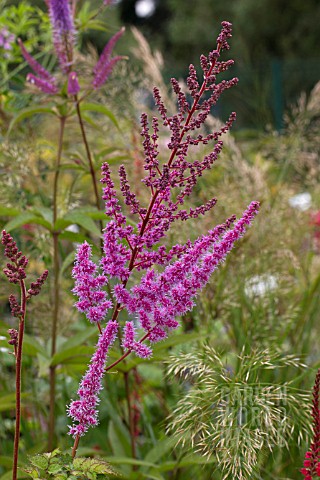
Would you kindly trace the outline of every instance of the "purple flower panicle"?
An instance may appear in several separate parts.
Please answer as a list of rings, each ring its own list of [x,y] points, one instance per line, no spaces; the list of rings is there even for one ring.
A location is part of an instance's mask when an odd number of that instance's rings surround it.
[[[123,285],[119,284],[114,287],[114,292],[119,303],[125,306],[129,313],[138,315],[141,327],[146,333],[150,333],[149,338],[154,342],[166,337],[168,331],[177,328],[179,324],[175,319],[178,315],[183,315],[194,306],[194,299],[208,282],[212,274],[224,260],[233,247],[235,242],[240,239],[251,224],[259,209],[259,202],[252,202],[239,220],[235,222],[231,230],[226,230],[226,226],[217,227],[206,236],[202,236],[191,245],[180,259],[167,266],[161,274],[150,268],[141,280],[139,285],[134,286],[128,291]],[[133,326],[129,330],[125,329],[124,346],[134,351]]]
[[[137,318],[133,321],[126,321],[123,327],[122,344],[124,357],[133,352],[142,358],[149,358],[153,351],[144,341],[157,342],[166,338],[169,332],[179,326],[178,317],[193,308],[196,296],[207,284],[212,274],[224,260],[235,244],[244,234],[259,211],[259,202],[252,202],[238,221],[234,215],[193,242],[189,240],[184,244],[177,244],[167,250],[166,246],[158,243],[164,239],[173,223],[184,221],[207,214],[216,205],[216,198],[209,199],[195,208],[185,208],[185,204],[205,171],[212,168],[223,147],[221,136],[229,130],[237,117],[233,111],[223,126],[215,132],[204,133],[203,124],[223,92],[237,84],[237,78],[217,82],[217,75],[232,66],[233,61],[219,62],[221,50],[229,48],[228,41],[231,36],[231,23],[223,22],[215,50],[200,59],[203,81],[199,81],[195,67],[191,64],[187,81],[188,93],[184,92],[176,79],[170,80],[177,99],[177,114],[169,115],[158,88],[154,88],[154,100],[160,116],[149,118],[145,112],[141,116],[141,132],[143,148],[145,174],[142,181],[150,199],[147,207],[142,207],[128,180],[125,167],[121,165],[119,169],[120,190],[125,206],[121,205],[107,162],[102,165],[103,198],[108,221],[103,233],[103,254],[98,266],[91,261],[91,250],[86,241],[78,250],[73,275],[76,281],[74,292],[80,298],[76,305],[79,310],[85,312],[90,321],[102,320],[111,306],[103,289],[108,281],[112,279],[114,302],[112,320],[106,325],[116,324],[120,311],[125,308],[129,314]],[[101,376],[92,374],[93,365],[97,363],[94,355],[89,369],[80,386],[79,392],[80,400],[71,404],[69,413],[80,424],[72,427],[70,433],[75,436],[83,435],[89,426],[97,423],[96,408],[98,391],[101,387]],[[94,88],[101,86],[107,77],[117,57],[111,58],[112,49],[124,30],[120,30],[107,44],[94,70]],[[160,160],[159,136],[161,124],[169,131],[168,156],[166,163]],[[202,159],[191,160],[189,154],[192,147],[212,143],[211,151]],[[145,272],[136,283],[132,273],[136,270]],[[125,208],[129,212],[127,217],[124,212]],[[97,274],[100,268],[103,275]]]
[[[28,294],[28,298],[32,296],[35,296],[39,294],[43,285],[46,280],[48,276],[48,270],[45,270],[42,274],[36,281],[37,282],[32,282],[30,287],[27,292]]]
[[[107,294],[103,289],[107,284],[108,280],[106,276],[98,274],[98,268],[91,259],[92,255],[91,248],[89,244],[86,242],[79,246],[76,257],[75,265],[73,269],[72,274],[75,279],[75,286],[72,292],[77,295],[79,300],[75,305],[79,311],[85,313],[90,322],[101,322],[105,317],[108,311],[112,306],[112,302],[107,299]]]
[[[5,246],[4,254],[10,261],[3,270],[8,279],[10,283],[18,284],[18,283],[26,278],[26,274],[25,270],[28,264],[28,260],[26,256],[22,255],[22,252],[18,250],[16,243],[10,234],[3,230],[1,243]]]
[[[69,434],[75,437],[84,435],[90,426],[97,426],[98,420],[97,406],[99,402],[99,393],[102,388],[102,380],[105,370],[105,365],[109,348],[115,341],[119,325],[116,321],[109,321],[100,336],[97,344],[95,352],[91,359],[89,368],[81,381],[78,391],[79,400],[72,401],[68,409],[68,415],[72,418],[74,423],[70,428]]]

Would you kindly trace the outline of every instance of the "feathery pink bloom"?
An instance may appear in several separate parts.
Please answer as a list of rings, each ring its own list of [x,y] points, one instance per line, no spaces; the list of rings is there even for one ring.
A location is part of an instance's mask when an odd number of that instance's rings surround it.
[[[112,306],[112,302],[107,299],[107,294],[103,289],[107,284],[108,280],[105,275],[99,275],[98,268],[91,259],[92,254],[90,245],[86,242],[78,247],[75,264],[72,274],[75,279],[75,288],[71,291],[78,296],[79,300],[75,305],[79,311],[85,313],[90,322],[101,322],[105,317],[108,311]]]
[[[78,391],[79,400],[72,401],[68,409],[68,414],[73,420],[73,424],[70,428],[69,434],[75,437],[84,435],[89,427],[98,425],[98,413],[97,408],[99,401],[99,393],[102,388],[102,381],[105,370],[105,365],[109,348],[115,341],[119,324],[114,321],[110,321],[105,328],[99,337],[95,352],[92,357],[90,363],[89,368],[81,381]]]

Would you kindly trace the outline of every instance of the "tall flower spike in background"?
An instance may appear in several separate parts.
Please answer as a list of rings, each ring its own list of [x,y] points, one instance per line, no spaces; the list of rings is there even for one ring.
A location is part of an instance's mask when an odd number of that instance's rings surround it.
[[[4,254],[9,261],[3,271],[10,283],[19,285],[20,291],[20,300],[13,293],[9,297],[9,302],[11,310],[11,314],[18,319],[18,330],[11,328],[8,332],[10,339],[8,343],[13,346],[15,359],[16,412],[13,457],[13,466],[12,470],[13,474],[12,479],[17,480],[17,475],[20,435],[21,409],[21,381],[22,355],[24,332],[27,307],[27,302],[31,297],[39,294],[42,287],[48,276],[48,272],[46,269],[36,281],[31,283],[30,288],[27,290],[25,282],[26,276],[26,269],[29,262],[25,255],[19,250],[16,243],[10,234],[3,229],[1,243],[5,247]]]
[[[144,341],[156,342],[166,338],[169,332],[179,326],[176,317],[183,314],[194,306],[195,297],[209,281],[211,275],[250,226],[259,209],[259,202],[252,202],[239,220],[232,217],[195,241],[174,245],[168,252],[164,245],[156,245],[165,237],[173,222],[183,221],[203,215],[212,209],[216,203],[215,198],[196,208],[187,210],[182,207],[205,171],[211,169],[223,146],[220,136],[230,128],[236,117],[232,112],[229,119],[219,131],[203,135],[199,130],[223,91],[237,84],[237,78],[216,82],[217,75],[232,66],[232,61],[222,62],[218,61],[221,51],[229,48],[228,41],[231,36],[231,23],[222,21],[222,28],[217,40],[217,48],[200,59],[204,80],[200,86],[194,66],[190,66],[187,84],[192,101],[191,105],[176,79],[171,80],[173,90],[177,97],[178,113],[169,116],[158,89],[154,87],[154,99],[160,115],[160,119],[154,116],[150,122],[146,113],[141,115],[145,176],[142,181],[151,194],[149,204],[143,208],[131,189],[124,165],[119,168],[120,190],[129,213],[137,217],[136,228],[126,217],[114,186],[109,165],[105,163],[102,167],[103,199],[109,220],[103,232],[103,255],[98,267],[92,262],[90,246],[86,243],[79,247],[73,273],[76,284],[74,292],[80,298],[76,305],[79,310],[86,313],[91,322],[90,309],[95,308],[92,303],[93,297],[109,279],[113,279],[116,304],[106,329],[112,328],[112,342],[119,330],[118,319],[120,311],[125,309],[137,319],[125,322],[121,337],[124,354],[105,369],[110,370],[132,352],[143,358],[149,357],[153,351]],[[103,340],[104,332],[100,337],[97,351],[92,358],[89,370],[81,384],[78,393],[81,400],[70,403],[69,412],[75,423],[69,429],[74,438],[73,457],[76,453],[80,438],[97,420],[97,396],[101,386],[100,375],[91,375],[92,365],[96,364],[97,355],[102,363],[111,342]],[[109,68],[112,47],[123,31],[119,31],[108,43],[95,68],[95,82],[98,87]],[[167,163],[161,163],[159,156],[159,119],[171,134]],[[188,156],[190,146],[214,142],[212,151],[201,160],[189,161]],[[108,313],[109,303],[101,290],[98,296],[102,303],[98,308],[100,321]],[[135,269],[146,271],[139,282],[127,290],[127,283]],[[82,384],[85,380],[87,390],[94,393],[89,395],[89,416],[87,416],[87,394],[83,394]],[[153,268],[157,263],[164,267],[162,273]],[[100,276],[104,280],[97,286],[97,280]],[[142,331],[138,339],[138,325]],[[108,303],[105,310],[102,302]],[[103,355],[98,354],[103,349]]]
[[[75,41],[75,33],[76,33],[70,2],[67,0],[47,0],[47,2],[53,35],[53,42],[55,50],[57,56],[62,70],[66,73],[70,72],[73,60],[73,49]]]
[[[69,95],[76,96],[80,89],[77,73],[73,69],[73,62],[76,34],[76,30],[73,17],[74,13],[69,0],[46,0],[52,29],[52,36],[54,48],[62,72],[68,75],[68,86],[67,90]],[[92,88],[95,90],[103,86],[103,85],[109,77],[116,63],[120,60],[126,58],[122,56],[111,57],[114,46],[126,30],[122,27],[119,32],[112,36],[106,45],[96,65],[93,70]],[[33,58],[26,49],[21,39],[17,39],[23,56],[34,72],[27,75],[27,81],[46,94],[55,94],[59,92],[57,84],[57,79],[52,75]],[[108,6],[110,2],[105,4]]]

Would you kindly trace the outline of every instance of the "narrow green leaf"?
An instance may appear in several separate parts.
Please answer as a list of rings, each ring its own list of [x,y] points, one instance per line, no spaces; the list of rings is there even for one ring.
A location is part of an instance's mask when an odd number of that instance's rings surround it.
[[[70,265],[74,263],[75,257],[75,252],[70,252],[67,256],[63,261],[60,270],[60,276],[62,276],[65,271]]]
[[[74,223],[79,225],[89,232],[93,233],[99,237],[101,233],[99,229],[93,220],[88,216],[81,212],[75,211],[69,213],[63,218],[70,221],[72,222],[70,223]]]
[[[94,326],[91,326],[79,332],[68,339],[60,346],[57,353],[61,352],[60,351],[69,349],[80,346],[81,345],[90,338],[95,337],[97,337],[97,328],[94,328]]]
[[[155,463],[159,462],[160,459],[170,451],[172,450],[176,443],[176,440],[171,437],[167,437],[165,438],[157,441],[156,445],[152,448],[144,458],[146,462],[151,462]]]
[[[17,216],[20,212],[21,211],[12,207],[7,207],[0,205],[0,216]]]
[[[121,129],[120,128],[115,116],[114,115],[111,111],[104,106],[99,104],[89,103],[82,103],[80,106],[81,112],[89,111],[93,112],[100,113],[108,117],[117,128],[119,130]]]
[[[7,134],[9,136],[13,127],[18,123],[25,119],[35,115],[37,114],[41,114],[48,113],[56,115],[54,111],[51,107],[37,106],[32,106],[34,107],[29,107],[20,111],[18,115],[11,121]]]
[[[23,353],[31,356],[35,356],[39,353],[44,356],[46,357],[48,356],[46,350],[39,342],[35,337],[27,334],[25,334],[24,337],[23,349]]]
[[[51,224],[45,220],[41,217],[34,214],[36,213],[33,212],[23,212],[10,221],[5,225],[5,230],[10,231],[14,230],[14,229],[27,224],[38,224],[44,226],[46,229],[51,230]]]
[[[71,363],[76,362],[76,359],[80,357],[87,357],[92,355],[94,351],[94,347],[90,346],[78,346],[76,347],[68,348],[56,353],[52,358],[50,365],[53,366],[66,363]]]

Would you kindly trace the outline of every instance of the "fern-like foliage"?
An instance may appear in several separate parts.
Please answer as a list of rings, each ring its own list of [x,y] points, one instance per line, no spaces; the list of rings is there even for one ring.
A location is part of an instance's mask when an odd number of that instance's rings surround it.
[[[310,425],[307,406],[308,396],[294,387],[292,382],[276,383],[281,369],[287,369],[292,379],[292,369],[304,367],[296,357],[268,350],[224,356],[218,353],[211,346],[203,346],[201,349],[169,359],[168,376],[174,375],[184,380],[186,393],[178,402],[170,417],[167,432],[177,438],[177,442],[209,458],[215,455],[217,463],[217,478],[242,480],[255,477],[263,463],[264,453],[279,447],[288,447],[292,438],[302,440],[306,435]]]

